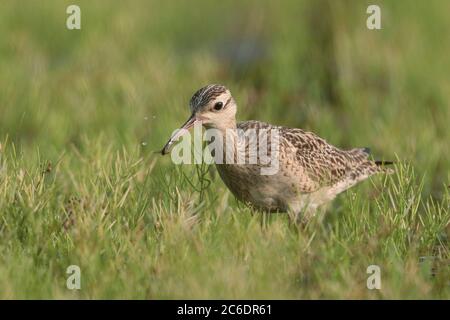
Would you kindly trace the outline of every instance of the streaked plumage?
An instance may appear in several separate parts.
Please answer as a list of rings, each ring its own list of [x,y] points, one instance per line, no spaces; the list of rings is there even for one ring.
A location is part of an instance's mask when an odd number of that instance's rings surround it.
[[[330,144],[313,133],[300,129],[277,126],[258,121],[249,121],[236,123],[235,116],[237,106],[229,91],[222,85],[209,85],[195,92],[190,102],[192,114],[185,127],[189,127],[196,121],[201,121],[206,128],[216,128],[225,134],[226,129],[249,131],[254,130],[258,132],[264,130],[268,131],[275,130],[279,133],[279,171],[273,175],[260,175],[261,164],[216,164],[217,169],[225,184],[236,197],[252,206],[265,211],[276,212],[291,212],[296,215],[301,214],[306,218],[315,212],[318,207],[334,199],[336,195],[374,174],[392,172],[382,165],[391,163],[373,161],[369,159],[369,148],[357,148],[349,150],[342,150]],[[218,111],[214,108],[218,102],[225,106]],[[163,154],[167,152],[171,141],[163,148]],[[243,141],[236,138],[236,145]]]

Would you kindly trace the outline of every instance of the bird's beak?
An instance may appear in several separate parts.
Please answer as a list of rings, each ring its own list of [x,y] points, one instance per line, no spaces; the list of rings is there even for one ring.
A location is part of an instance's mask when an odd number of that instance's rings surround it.
[[[188,132],[188,130],[196,124],[196,123],[201,122],[196,116],[194,112],[189,118],[181,127],[181,128],[176,131],[168,141],[165,145],[161,151],[161,155],[165,155],[169,153],[173,144],[178,141],[179,138]]]

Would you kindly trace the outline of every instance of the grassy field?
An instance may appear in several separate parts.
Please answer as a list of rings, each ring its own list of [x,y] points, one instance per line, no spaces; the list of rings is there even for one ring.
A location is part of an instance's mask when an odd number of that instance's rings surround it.
[[[450,41],[450,2],[444,0],[424,1],[376,1],[382,9],[382,30],[367,30],[367,1],[148,1],[1,1],[0,5],[0,298],[129,298],[148,299],[171,298],[261,298],[450,299],[449,239],[450,235],[450,128]],[[188,101],[195,90],[209,83],[221,83],[230,88],[238,103],[240,120],[254,119],[313,131],[342,148],[370,146],[375,157],[397,160],[396,174],[367,181],[339,196],[323,215],[317,217],[302,231],[290,225],[286,215],[262,215],[237,202],[222,183],[213,166],[173,165],[169,158],[154,154],[189,114]],[[81,7],[82,30],[66,30],[66,6],[75,3]],[[77,264],[81,270],[81,290],[66,289],[66,267]],[[381,271],[382,290],[367,290],[367,266],[378,265]]]

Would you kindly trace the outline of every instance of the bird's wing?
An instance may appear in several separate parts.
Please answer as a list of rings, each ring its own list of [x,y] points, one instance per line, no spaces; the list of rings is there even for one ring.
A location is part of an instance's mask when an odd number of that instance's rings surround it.
[[[297,167],[301,168],[301,172],[302,182],[300,186],[303,192],[313,192],[323,187],[331,186],[347,178],[361,165],[368,162],[368,149],[363,149],[341,150],[335,147],[313,133],[299,129],[278,127],[281,133],[281,143],[280,148],[288,148],[291,155],[290,161],[294,162]]]
[[[308,132],[301,129],[275,126],[259,121],[245,121],[237,124],[238,128],[245,131],[252,129],[278,130],[279,134],[279,155],[281,170],[286,170],[283,174],[295,176],[299,179],[297,186],[301,192],[308,193],[316,191],[322,187],[331,186],[346,179],[355,180],[365,175],[370,171],[374,171],[378,170],[377,165],[368,159],[369,149],[365,148],[357,148],[349,150],[342,150],[332,145],[312,132]]]

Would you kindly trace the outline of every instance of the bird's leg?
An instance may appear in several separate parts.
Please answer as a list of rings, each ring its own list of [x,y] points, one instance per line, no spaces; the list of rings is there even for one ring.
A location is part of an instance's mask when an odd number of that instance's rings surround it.
[[[300,212],[289,209],[287,212],[289,220],[289,226],[297,224],[298,218],[300,216]]]
[[[317,211],[317,207],[309,205],[304,211],[303,214],[300,219],[300,223],[305,225],[316,215]]]
[[[267,227],[269,216],[270,213],[266,212],[263,211],[261,214],[260,221],[260,225],[261,229],[265,229]]]
[[[288,210],[289,222],[290,225],[294,225],[298,227],[300,227],[300,229],[305,229],[308,224],[315,215],[316,215],[317,211],[317,207],[311,205],[307,205],[305,206],[299,210]]]

